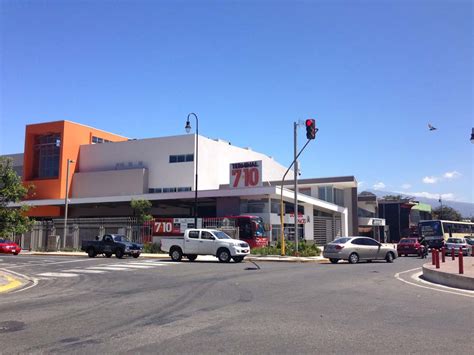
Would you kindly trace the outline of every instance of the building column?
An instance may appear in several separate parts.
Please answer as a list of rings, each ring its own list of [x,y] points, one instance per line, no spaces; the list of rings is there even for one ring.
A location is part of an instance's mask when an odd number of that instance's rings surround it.
[[[313,206],[310,204],[304,204],[304,215],[308,217],[309,221],[307,221],[304,225],[304,239],[307,241],[313,241],[314,239],[314,217]]]
[[[349,236],[349,217],[348,208],[344,208],[344,210],[341,214],[341,222],[342,236]]]

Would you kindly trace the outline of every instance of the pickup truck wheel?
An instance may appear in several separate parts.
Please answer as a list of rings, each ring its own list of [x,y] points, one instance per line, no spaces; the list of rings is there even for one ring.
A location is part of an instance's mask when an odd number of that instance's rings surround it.
[[[131,255],[134,257],[132,258],[137,258],[141,255],[138,253]]]
[[[228,249],[224,248],[220,249],[219,249],[217,253],[217,256],[220,262],[226,263],[230,262],[231,258],[231,255]]]
[[[192,262],[196,260],[197,256],[198,255],[193,254],[191,255],[187,255],[187,259]]]
[[[244,259],[244,257],[242,256],[236,256],[231,258],[235,261],[233,262],[239,263],[243,261]]]
[[[112,253],[108,252],[104,254],[106,255],[105,256],[108,258],[110,258],[112,255]]]
[[[125,253],[121,250],[123,249],[117,249],[115,253],[117,259],[118,258],[120,259],[123,258],[124,254]]]
[[[182,252],[180,248],[173,248],[170,252],[171,259],[178,262],[181,261],[182,257]]]
[[[92,258],[94,258],[96,256],[96,252],[95,252],[94,248],[89,248],[87,252],[89,257]]]

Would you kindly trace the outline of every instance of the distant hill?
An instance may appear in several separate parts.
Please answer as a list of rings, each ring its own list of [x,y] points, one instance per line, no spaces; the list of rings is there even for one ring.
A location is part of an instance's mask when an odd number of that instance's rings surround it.
[[[460,212],[462,216],[467,218],[474,216],[474,203],[460,202],[455,201],[443,200],[443,205],[451,207]],[[404,197],[413,197],[412,195],[385,191],[379,191],[368,189],[368,191],[374,194],[380,198],[387,195],[401,195]],[[436,208],[440,206],[438,199],[434,199],[419,197],[414,197],[415,201],[416,200],[422,203],[431,204],[432,208]]]

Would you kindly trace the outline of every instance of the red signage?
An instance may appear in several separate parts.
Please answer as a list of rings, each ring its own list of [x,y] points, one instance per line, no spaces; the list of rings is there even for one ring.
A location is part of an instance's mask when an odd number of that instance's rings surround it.
[[[252,162],[230,163],[230,188],[236,188],[262,186],[262,161],[250,161]]]

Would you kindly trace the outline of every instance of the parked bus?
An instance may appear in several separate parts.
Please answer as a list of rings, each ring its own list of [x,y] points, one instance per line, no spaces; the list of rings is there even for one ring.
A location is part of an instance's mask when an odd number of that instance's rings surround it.
[[[470,222],[464,222],[441,220],[427,220],[419,222],[419,236],[424,238],[427,242],[430,248],[441,248],[448,238],[474,238],[474,223]]]

